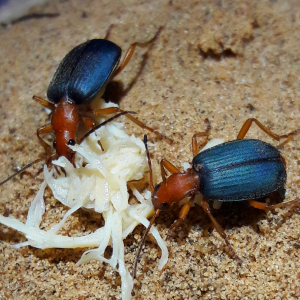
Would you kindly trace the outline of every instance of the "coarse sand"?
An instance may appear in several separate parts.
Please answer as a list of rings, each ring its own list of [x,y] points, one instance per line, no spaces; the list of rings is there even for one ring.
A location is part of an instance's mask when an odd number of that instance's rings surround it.
[[[156,144],[151,149],[152,160],[159,180],[159,161],[164,157],[179,167],[192,160],[191,139],[193,134],[206,129],[205,119],[209,119],[211,125],[210,138],[222,138],[226,141],[235,139],[239,130],[247,118],[255,117],[277,134],[285,134],[300,127],[300,44],[300,2],[296,0],[279,1],[253,0],[236,1],[206,0],[195,1],[155,0],[149,1],[85,0],[53,0],[32,9],[34,18],[0,26],[0,167],[2,180],[25,164],[42,155],[44,151],[36,137],[36,129],[48,122],[48,116],[43,108],[31,99],[34,94],[45,98],[48,85],[60,61],[73,47],[90,39],[104,37],[110,25],[114,24],[109,38],[125,51],[134,41],[147,41],[155,35],[159,27],[163,26],[160,35],[151,46],[137,49],[132,60],[109,88],[106,97],[119,101],[121,108],[137,111],[138,118],[176,140],[172,146],[149,133],[149,140]],[[300,299],[300,270],[299,251],[300,226],[299,209],[293,214],[284,209],[278,209],[275,213],[258,211],[243,203],[229,203],[212,212],[225,230],[232,245],[243,261],[242,267],[233,259],[200,206],[195,206],[167,243],[170,254],[169,262],[162,272],[158,271],[159,248],[150,236],[142,252],[135,287],[135,299]],[[0,299],[121,299],[120,275],[105,263],[95,262],[80,266],[74,265],[86,249],[51,249],[43,250],[27,247],[15,250],[10,246],[25,240],[23,236],[10,228],[0,225]],[[1,187],[0,213],[25,222],[29,206],[44,176],[35,177],[37,166],[28,170],[20,177]],[[280,150],[287,163],[286,201],[299,197],[300,135]],[[69,218],[63,229],[63,233],[73,236],[92,232],[102,225],[101,215],[81,209]],[[53,199],[51,192],[46,190],[46,214],[42,226],[46,230],[62,217],[67,208]],[[125,256],[127,267],[131,273],[144,228],[140,225],[125,241]],[[169,227],[178,216],[179,208],[175,206],[168,212],[161,214],[155,223],[164,239]],[[246,137],[262,139],[274,145],[278,144],[253,124]],[[127,133],[133,133],[142,138],[145,131],[126,121]],[[110,257],[111,249],[106,249],[106,256]]]

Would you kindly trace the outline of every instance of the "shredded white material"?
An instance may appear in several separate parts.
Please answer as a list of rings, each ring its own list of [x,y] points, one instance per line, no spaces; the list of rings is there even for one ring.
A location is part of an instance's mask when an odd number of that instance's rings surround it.
[[[149,224],[147,218],[153,211],[150,192],[146,192],[144,196],[133,187],[132,191],[140,203],[133,205],[129,205],[128,200],[127,182],[141,179],[148,166],[144,144],[140,139],[127,135],[122,129],[123,123],[112,122],[89,136],[81,145],[76,145],[70,148],[81,155],[76,155],[76,169],[65,157],[61,157],[52,164],[63,167],[67,176],[54,174],[53,170],[49,172],[45,165],[44,170],[44,181],[41,186],[29,209],[26,224],[11,217],[0,216],[0,222],[21,232],[26,236],[27,241],[13,247],[17,248],[29,245],[41,249],[54,248],[98,247],[84,253],[77,264],[87,263],[93,260],[98,260],[108,263],[114,268],[118,265],[118,271],[121,277],[122,285],[122,300],[131,299],[131,292],[133,288],[133,280],[125,265],[124,258],[124,240],[140,222],[147,228]],[[102,215],[106,224],[91,234],[80,237],[70,237],[57,234],[64,224],[69,216],[81,207],[91,208]],[[43,196],[46,185],[50,187],[55,198],[70,208],[60,222],[47,231],[39,229],[45,209]],[[159,264],[159,269],[163,268],[168,259],[168,250],[154,225],[151,231],[162,251],[162,255]],[[104,251],[110,244],[113,248],[113,253],[110,259],[104,258]],[[102,151],[98,143],[99,139],[106,151]],[[113,105],[103,103],[102,107],[108,107]]]
[[[224,143],[224,139],[216,138],[215,138],[211,140],[199,151],[201,152],[208,149],[218,145]]]

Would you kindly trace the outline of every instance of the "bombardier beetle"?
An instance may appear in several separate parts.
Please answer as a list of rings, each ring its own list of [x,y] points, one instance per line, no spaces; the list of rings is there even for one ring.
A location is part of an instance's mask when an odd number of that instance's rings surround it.
[[[204,132],[196,133],[192,139],[192,146],[193,156],[192,167],[182,174],[177,167],[164,159],[160,162],[162,181],[154,187],[153,183],[151,162],[147,144],[147,135],[143,136],[148,158],[150,177],[150,186],[155,214],[152,218],[140,244],[134,268],[134,278],[136,278],[137,263],[145,240],[156,218],[162,210],[166,210],[172,205],[186,198],[190,198],[180,211],[179,218],[172,225],[167,236],[185,219],[198,192],[202,194],[202,208],[209,217],[215,228],[224,240],[234,258],[240,263],[242,262],[233,249],[228,240],[226,234],[213,216],[211,212],[208,200],[218,200],[222,202],[248,201],[251,206],[263,210],[270,210],[281,207],[294,208],[300,204],[300,199],[274,205],[270,205],[255,200],[265,197],[271,193],[283,188],[286,182],[286,175],[285,162],[276,147],[257,139],[243,139],[254,121],[263,131],[276,140],[287,138],[279,147],[290,141],[300,130],[300,128],[286,135],[280,136],[272,132],[256,119],[252,118],[246,121],[239,133],[236,140],[218,145],[198,153],[197,138],[202,137],[208,138],[209,128]],[[166,175],[167,169],[171,174],[167,179]]]
[[[43,126],[37,130],[37,137],[44,148],[49,160],[62,156],[65,156],[74,166],[74,153],[69,147],[69,145],[75,145],[77,128],[80,120],[82,120],[87,128],[91,129],[80,141],[98,128],[95,124],[91,117],[97,115],[120,113],[116,116],[124,115],[141,127],[153,132],[157,135],[170,141],[172,140],[153,129],[131,116],[134,112],[124,111],[116,107],[94,110],[89,107],[89,103],[94,99],[102,96],[108,83],[125,68],[132,56],[136,46],[144,47],[151,43],[156,39],[162,29],[160,27],[154,38],[144,43],[140,43],[136,42],[130,45],[121,64],[119,65],[122,51],[120,47],[112,42],[106,39],[110,31],[110,27],[105,39],[93,39],[77,46],[66,55],[59,65],[49,85],[47,92],[48,101],[33,95],[33,99],[45,107],[51,110],[51,123]],[[52,148],[41,138],[41,134],[50,133],[55,132],[55,140],[52,144],[57,153],[50,155]],[[45,159],[43,157],[32,162],[5,180],[0,185],[3,184],[32,165]]]

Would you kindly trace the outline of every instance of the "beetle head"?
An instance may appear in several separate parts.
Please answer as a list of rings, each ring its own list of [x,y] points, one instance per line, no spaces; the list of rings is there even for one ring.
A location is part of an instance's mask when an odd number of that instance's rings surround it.
[[[74,166],[74,160],[75,154],[73,150],[69,148],[69,145],[73,145],[72,146],[76,144],[75,140],[75,136],[72,135],[75,135],[67,131],[63,131],[61,132],[56,132],[56,141],[54,141],[53,145],[56,150],[58,157],[63,156],[65,156]]]
[[[166,184],[162,182],[162,183],[156,185],[152,194],[152,201],[155,211],[160,210],[165,210],[170,206],[171,202],[171,198],[168,192],[167,186]]]

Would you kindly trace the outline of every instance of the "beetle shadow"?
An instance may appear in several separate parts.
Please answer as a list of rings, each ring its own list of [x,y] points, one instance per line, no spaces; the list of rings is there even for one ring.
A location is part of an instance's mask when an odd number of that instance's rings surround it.
[[[261,221],[267,219],[266,215],[266,211],[255,208],[251,206],[245,201],[223,202],[220,209],[212,209],[212,202],[210,201],[211,210],[214,217],[223,229],[227,230],[231,230],[235,228],[240,228],[246,226],[250,227],[254,231],[260,234],[260,230],[258,224]],[[187,238],[193,226],[200,226],[200,230],[204,230],[210,233],[214,230],[214,227],[208,216],[199,205],[196,205],[191,208],[185,220],[171,234],[170,238],[174,238],[178,236],[180,231],[180,236],[183,238]],[[181,207],[175,205],[167,212],[162,212],[161,215],[162,220],[157,219],[157,223],[164,223],[167,228],[171,226],[178,218]],[[268,204],[272,205],[280,203],[284,200],[285,188],[269,195],[269,199]],[[280,220],[275,226],[277,227],[282,225],[294,212],[294,211],[287,210],[282,216]],[[265,202],[265,198],[256,200],[261,202]],[[277,212],[271,212],[275,214]]]
[[[122,98],[123,98],[130,92],[132,88],[136,83],[143,71],[149,57],[149,54],[155,45],[155,41],[152,41],[150,45],[146,51],[142,56],[142,60],[139,67],[138,71],[133,79],[129,84],[127,88],[125,90],[123,83],[119,81],[110,81],[107,85],[104,93],[102,97],[106,102],[113,102],[119,105]],[[159,30],[156,34],[156,37],[153,39],[156,40],[162,29],[162,27],[161,26]]]
[[[142,55],[142,61],[140,65],[139,69],[132,81],[128,84],[128,88],[124,89],[124,85],[122,82],[118,81],[110,81],[107,85],[104,93],[102,97],[105,101],[106,102],[111,102],[115,103],[119,105],[121,101],[131,90],[134,85],[135,85],[143,71],[146,65],[149,55],[148,57],[148,53],[151,49],[151,45],[146,53]]]

